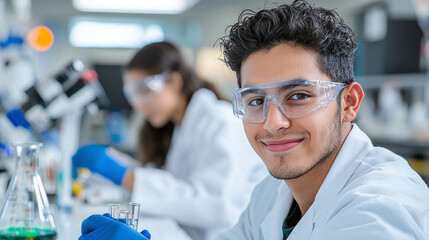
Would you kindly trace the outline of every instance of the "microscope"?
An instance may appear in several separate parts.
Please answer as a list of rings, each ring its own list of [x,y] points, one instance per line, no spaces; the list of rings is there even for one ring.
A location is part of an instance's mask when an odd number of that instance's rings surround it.
[[[10,83],[3,82],[0,88],[0,146],[5,154],[9,152],[8,143],[15,141],[36,141],[43,142],[48,141],[46,137],[50,131],[58,132],[57,145],[60,153],[54,156],[62,159],[54,170],[57,171],[55,182],[56,186],[54,189],[56,196],[57,208],[70,211],[73,203],[72,194],[71,157],[78,148],[82,114],[86,111],[95,114],[101,106],[109,106],[109,101],[105,94],[104,90],[99,82],[97,73],[93,70],[87,69],[81,60],[73,60],[51,78],[31,84],[26,79],[11,79]],[[48,183],[47,192],[51,189]]]

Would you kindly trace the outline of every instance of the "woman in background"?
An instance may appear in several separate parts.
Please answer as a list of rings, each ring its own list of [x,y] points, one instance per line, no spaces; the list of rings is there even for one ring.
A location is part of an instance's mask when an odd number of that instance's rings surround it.
[[[132,168],[121,164],[106,151],[108,147],[94,144],[81,147],[73,157],[74,168],[85,167],[106,177],[114,182],[131,190],[131,200],[142,204],[141,213],[171,217],[177,221],[193,239],[212,239],[219,232],[235,224],[248,202],[253,188],[267,173],[263,163],[255,153],[248,142],[243,129],[241,121],[232,114],[232,107],[230,103],[220,100],[213,86],[198,78],[194,70],[186,64],[179,50],[168,41],[150,44],[142,48],[131,60],[126,67],[124,75],[125,94],[135,110],[144,113],[145,119],[139,137],[139,158],[143,167]]]

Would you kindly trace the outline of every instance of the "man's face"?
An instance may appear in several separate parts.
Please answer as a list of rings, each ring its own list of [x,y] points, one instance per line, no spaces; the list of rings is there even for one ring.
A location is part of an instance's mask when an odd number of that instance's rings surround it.
[[[341,143],[341,113],[336,99],[325,108],[320,109],[303,117],[291,119],[282,114],[275,104],[270,103],[266,119],[264,123],[252,123],[243,121],[244,126],[248,139],[255,150],[265,163],[268,169],[273,176],[280,179],[295,179],[307,173],[325,160],[334,158],[339,150]],[[267,51],[261,50],[250,55],[243,62],[241,68],[242,87],[258,84],[285,81],[300,80],[318,80],[331,81],[329,76],[321,72],[317,63],[317,54],[299,46],[281,44]]]

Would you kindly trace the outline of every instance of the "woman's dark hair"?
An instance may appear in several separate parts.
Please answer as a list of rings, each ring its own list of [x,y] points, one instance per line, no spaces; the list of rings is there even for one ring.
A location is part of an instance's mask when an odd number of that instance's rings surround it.
[[[224,62],[236,73],[239,87],[241,87],[241,77],[240,70],[242,62],[251,54],[260,50],[269,50],[280,44],[298,45],[314,51],[318,54],[318,63],[321,71],[331,77],[332,81],[350,83],[354,81],[353,68],[354,53],[356,49],[356,45],[353,31],[345,24],[343,20],[336,11],[313,7],[305,1],[301,0],[296,0],[290,5],[284,4],[268,10],[262,10],[256,13],[250,10],[246,10],[241,13],[237,23],[229,27],[230,31],[228,35],[220,39],[220,44],[224,54]]]
[[[131,60],[125,67],[125,71],[136,70],[143,70],[149,74],[158,74],[167,71],[179,73],[183,80],[183,86],[181,91],[189,103],[194,92],[201,88],[206,88],[214,92],[218,98],[220,97],[214,85],[200,79],[192,68],[186,63],[177,47],[168,42],[156,42],[145,46],[137,52]],[[144,164],[152,163],[157,167],[162,167],[165,163],[168,150],[170,146],[174,125],[171,121],[159,128],[154,128],[146,119],[140,130],[139,136],[138,159]]]

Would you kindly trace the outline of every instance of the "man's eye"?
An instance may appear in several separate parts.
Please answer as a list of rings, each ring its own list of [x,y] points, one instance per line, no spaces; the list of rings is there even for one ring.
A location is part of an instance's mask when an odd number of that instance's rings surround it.
[[[289,98],[292,100],[303,100],[309,97],[309,95],[302,93],[298,93],[293,95]]]
[[[264,99],[254,99],[250,101],[249,101],[248,105],[252,106],[256,106],[260,105],[264,103]]]

